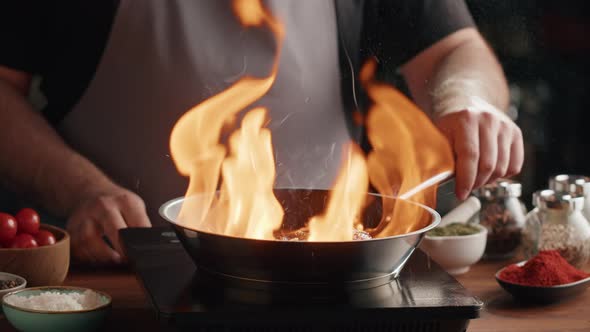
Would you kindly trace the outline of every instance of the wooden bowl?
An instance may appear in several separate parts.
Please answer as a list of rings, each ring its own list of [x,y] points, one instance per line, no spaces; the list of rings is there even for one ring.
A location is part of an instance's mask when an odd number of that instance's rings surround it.
[[[70,237],[66,231],[54,226],[42,224],[41,229],[49,231],[54,234],[56,240],[56,244],[34,248],[0,248],[0,271],[15,274],[21,276],[27,280],[29,286],[38,286],[61,285],[66,277],[69,269],[70,259]]]

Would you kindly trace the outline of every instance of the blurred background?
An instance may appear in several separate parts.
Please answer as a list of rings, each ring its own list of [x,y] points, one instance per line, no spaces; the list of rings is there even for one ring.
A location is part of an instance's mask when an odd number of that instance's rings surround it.
[[[526,158],[522,172],[517,178],[523,185],[523,199],[531,208],[530,199],[533,191],[547,187],[547,180],[550,175],[564,173],[590,175],[590,127],[590,93],[590,2],[581,0],[466,0],[480,30],[500,59],[510,83],[512,103],[512,113],[517,115],[516,121],[522,129],[525,142]],[[0,190],[0,210],[11,211],[28,204],[20,202],[13,195]],[[443,205],[454,205],[452,183],[442,188],[439,202]],[[37,106],[43,106],[43,97],[33,93],[31,99]]]
[[[466,0],[480,30],[500,59],[510,84],[512,106],[518,115],[517,122],[523,131],[526,155],[523,170],[518,178],[523,184],[523,198],[530,208],[530,198],[533,191],[547,187],[548,176],[558,173],[590,174],[590,2],[581,0]]]

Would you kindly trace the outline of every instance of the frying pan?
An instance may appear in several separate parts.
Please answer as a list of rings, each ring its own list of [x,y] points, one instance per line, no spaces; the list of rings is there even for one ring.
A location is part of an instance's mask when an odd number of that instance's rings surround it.
[[[396,200],[395,209],[411,209],[419,211],[417,217],[426,226],[418,230],[401,235],[364,240],[335,242],[319,242],[276,240],[260,240],[222,235],[191,228],[175,220],[185,199],[199,199],[199,195],[174,199],[162,205],[160,209],[161,216],[171,224],[186,251],[192,258],[199,270],[239,282],[267,286],[305,286],[359,288],[375,287],[389,283],[398,276],[404,265],[420,243],[425,233],[439,224],[441,216],[431,208],[406,200],[374,194],[368,194],[367,204],[362,215],[364,226],[370,228],[376,226],[381,219],[383,201],[388,200]],[[288,233],[303,227],[309,218],[322,212],[328,200],[330,190],[289,189],[276,189],[274,193],[286,212],[282,227],[278,232]]]

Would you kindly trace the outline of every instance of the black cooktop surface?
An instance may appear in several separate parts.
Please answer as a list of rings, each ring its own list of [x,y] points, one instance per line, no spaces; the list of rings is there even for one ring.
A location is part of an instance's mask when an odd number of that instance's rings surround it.
[[[215,277],[197,270],[193,262],[184,250],[173,232],[167,228],[125,229],[120,232],[128,256],[151,301],[160,321],[166,326],[178,328],[197,327],[203,331],[317,331],[421,331],[426,332],[465,331],[469,320],[478,317],[483,303],[469,293],[466,289],[419,250],[414,253],[403,270],[399,278],[384,286],[361,290],[314,289],[277,287],[244,285]]]

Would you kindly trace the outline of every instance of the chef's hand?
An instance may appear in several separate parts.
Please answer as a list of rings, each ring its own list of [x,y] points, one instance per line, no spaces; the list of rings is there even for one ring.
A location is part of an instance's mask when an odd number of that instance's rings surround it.
[[[120,264],[124,261],[123,252],[119,240],[118,231],[123,228],[130,227],[150,227],[151,225],[146,213],[145,205],[142,199],[134,193],[118,186],[113,186],[107,190],[100,192],[82,200],[71,214],[68,220],[67,229],[71,237],[72,255],[81,262],[102,265]],[[103,236],[107,237],[113,247],[112,249],[104,240]]]
[[[456,194],[459,199],[466,199],[472,190],[501,177],[510,177],[520,172],[523,162],[524,154],[522,133],[516,124],[504,114],[499,111],[494,112],[473,110],[465,110],[446,114],[434,120],[438,127],[449,140],[455,154],[456,162],[455,168],[456,186]]]

